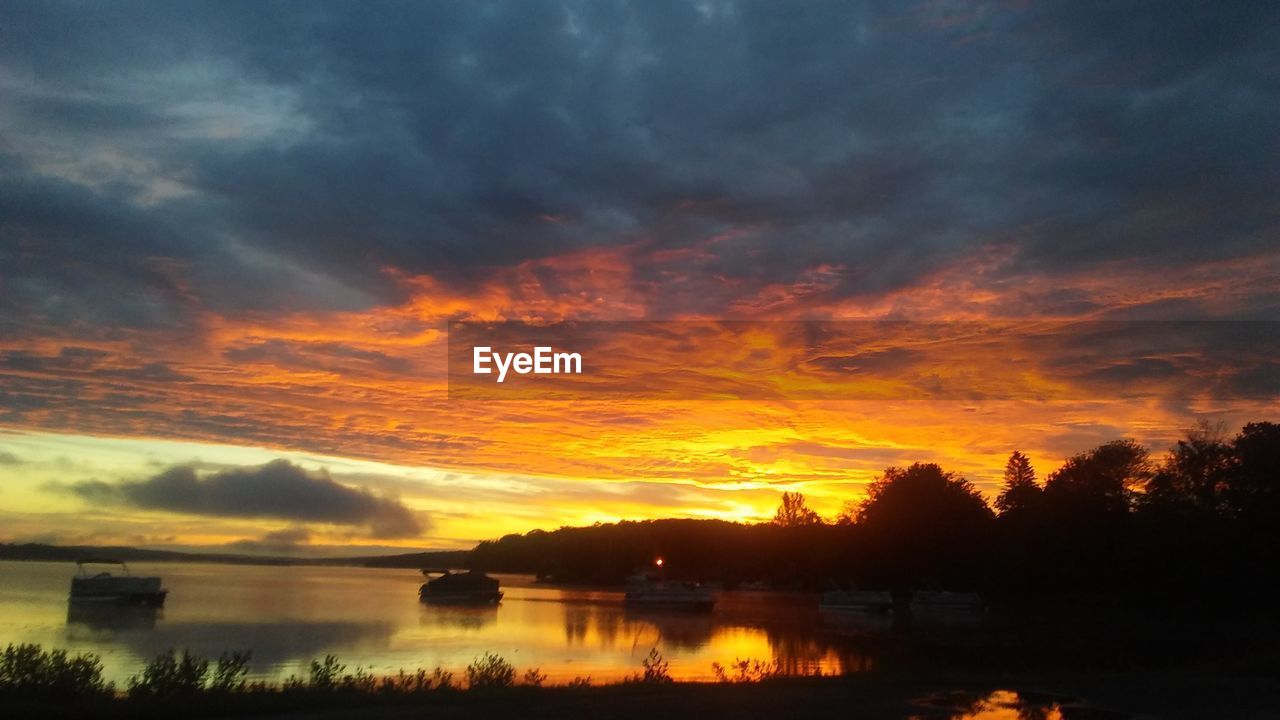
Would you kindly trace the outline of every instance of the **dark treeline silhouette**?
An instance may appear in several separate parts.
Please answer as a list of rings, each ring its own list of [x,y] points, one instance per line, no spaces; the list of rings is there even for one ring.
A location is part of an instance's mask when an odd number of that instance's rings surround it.
[[[1132,440],[1115,440],[1069,458],[1040,483],[1027,456],[1013,451],[1005,468],[1004,485],[992,507],[967,480],[930,462],[889,468],[869,487],[866,498],[849,503],[834,522],[823,521],[799,493],[785,493],[773,522],[752,525],[710,520],[653,520],[533,532],[480,543],[469,558],[475,567],[491,571],[530,572],[561,582],[616,583],[662,556],[671,577],[719,581],[729,585],[760,581],[779,587],[820,591],[835,584],[906,591],[920,589],[979,590],[996,599],[1098,596],[1165,604],[1211,602],[1228,605],[1263,601],[1259,591],[1280,559],[1280,424],[1250,423],[1234,436],[1206,424],[1192,430],[1160,459]]]

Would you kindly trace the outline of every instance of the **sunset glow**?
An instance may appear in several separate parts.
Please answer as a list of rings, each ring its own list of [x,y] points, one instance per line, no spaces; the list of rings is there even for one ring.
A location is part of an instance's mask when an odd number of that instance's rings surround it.
[[[0,52],[0,413],[0,541],[311,552],[464,547],[508,533],[660,516],[767,521],[784,491],[799,490],[829,519],[888,466],[936,460],[994,496],[1006,456],[1020,449],[1044,472],[1097,443],[1128,436],[1159,452],[1201,419],[1234,428],[1275,411],[1275,359],[1219,356],[1257,346],[1247,335],[1225,346],[1110,347],[933,336],[915,324],[850,345],[807,343],[766,330],[766,322],[887,320],[1031,328],[1099,321],[1272,321],[1280,305],[1274,176],[1276,110],[1238,69],[1266,53],[1253,41],[1179,48],[1169,68],[1134,64],[1131,42],[1152,43],[1151,57],[1180,33],[1105,40],[1066,11],[1008,2],[956,13],[932,3],[809,25],[799,46],[763,14],[713,3],[643,10],[621,25],[576,5],[516,8],[502,26],[520,41],[496,41],[486,14],[459,5],[401,40],[359,30],[334,7],[303,23],[210,10],[123,7],[96,29],[29,7],[4,24],[25,29]],[[641,344],[617,336],[607,349],[617,372],[644,359],[662,371],[631,380],[634,392],[563,399],[466,400],[448,397],[448,322],[652,321],[710,323],[694,334]],[[321,508],[307,516],[140,499],[151,482],[238,481],[281,459],[286,481],[315,482],[370,509],[350,517]],[[762,323],[742,332],[723,331],[718,320]],[[279,35],[270,53],[244,39]],[[986,385],[994,373],[1017,387]]]

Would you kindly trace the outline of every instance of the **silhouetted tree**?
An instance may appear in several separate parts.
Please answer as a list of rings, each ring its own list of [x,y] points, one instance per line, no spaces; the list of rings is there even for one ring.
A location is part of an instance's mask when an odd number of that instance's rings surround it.
[[[1043,582],[1039,572],[1045,564],[1041,511],[1043,507],[1044,491],[1036,482],[1035,473],[1028,456],[1015,450],[1010,456],[1005,466],[1003,487],[994,503],[1000,512],[998,523],[999,540],[996,556],[993,561],[1000,570],[996,581],[1003,590],[1012,595],[1033,595]]]
[[[1186,432],[1186,437],[1174,445],[1147,484],[1141,502],[1144,509],[1181,514],[1196,512],[1211,514],[1218,512],[1223,506],[1236,459],[1232,447],[1226,442],[1224,428],[1203,421]]]
[[[1148,451],[1134,440],[1116,440],[1069,458],[1062,467],[1048,477],[1044,491],[1046,504],[1056,511],[1075,513],[1081,512],[1093,515],[1126,513],[1132,504],[1136,490],[1145,486],[1153,473]]]
[[[1235,464],[1229,475],[1224,499],[1227,509],[1234,515],[1280,521],[1280,425],[1268,421],[1246,424],[1231,443]]]
[[[818,513],[809,508],[803,495],[798,492],[783,492],[781,503],[774,516],[773,523],[783,527],[795,527],[820,524],[822,520]]]
[[[841,509],[837,515],[835,520],[835,524],[841,526],[849,526],[854,525],[857,521],[862,502],[858,500],[847,500],[843,502]]]
[[[1046,480],[1039,530],[1047,566],[1037,569],[1049,578],[1048,584],[1104,592],[1132,582],[1140,563],[1133,555],[1135,546],[1133,515],[1130,511],[1140,490],[1145,487],[1152,474],[1152,464],[1146,449],[1132,440],[1116,440],[1071,457]]]
[[[932,463],[916,463],[905,469],[890,467],[868,487],[868,497],[860,503],[856,522],[869,526],[886,525],[907,525],[909,518],[914,517],[953,515],[960,519],[989,519],[992,513],[981,493],[967,480]]]
[[[1138,443],[1121,439],[1068,458],[1038,491],[1032,466],[1020,452],[1008,458],[998,520],[970,482],[931,463],[889,468],[869,486],[867,498],[847,503],[838,524],[824,524],[799,493],[787,492],[773,521],[749,525],[715,520],[666,519],[531,532],[480,543],[468,557],[470,566],[491,571],[535,572],[550,580],[615,584],[662,556],[666,574],[673,579],[717,579],[729,586],[759,579],[781,587],[818,590],[835,581],[900,591],[925,588],[982,591],[1003,599],[1060,599],[1076,593],[1129,598],[1146,606],[1157,603],[1264,604],[1271,597],[1258,588],[1280,562],[1280,424],[1250,423],[1228,442],[1218,429],[1201,424],[1156,463]]]
[[[1036,482],[1034,470],[1028,457],[1019,451],[1014,451],[1008,459],[1004,472],[1004,485],[994,504],[1001,514],[1024,513],[1032,511],[1038,506],[1042,496],[1042,489]]]
[[[868,496],[857,509],[856,524],[867,533],[868,544],[882,551],[885,565],[881,568],[885,578],[898,587],[967,583],[974,583],[983,554],[993,514],[980,492],[965,479],[934,464],[916,463],[904,469],[891,467],[868,487]]]

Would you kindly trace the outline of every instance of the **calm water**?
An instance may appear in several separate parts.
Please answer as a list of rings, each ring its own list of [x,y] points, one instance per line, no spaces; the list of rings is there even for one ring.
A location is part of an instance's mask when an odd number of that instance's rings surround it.
[[[722,592],[714,613],[701,615],[624,610],[619,591],[566,590],[539,586],[526,577],[500,576],[506,596],[500,607],[483,609],[429,607],[418,602],[417,590],[423,579],[417,571],[327,567],[266,567],[201,564],[137,563],[130,566],[134,575],[161,575],[170,593],[162,611],[139,613],[93,607],[88,615],[69,608],[66,598],[74,563],[0,562],[0,644],[27,642],[102,655],[108,677],[122,682],[157,654],[174,647],[214,657],[226,650],[251,649],[254,678],[273,679],[306,674],[309,661],[333,653],[351,668],[361,664],[376,674],[393,674],[399,669],[442,667],[460,673],[476,656],[489,651],[505,656],[520,671],[537,666],[555,682],[588,675],[595,681],[613,680],[637,673],[651,648],[657,647],[669,661],[676,679],[710,679],[712,662],[728,663],[737,658],[777,661],[786,671],[836,673],[870,669],[871,659],[855,650],[847,627],[825,625],[812,596],[743,592]]]

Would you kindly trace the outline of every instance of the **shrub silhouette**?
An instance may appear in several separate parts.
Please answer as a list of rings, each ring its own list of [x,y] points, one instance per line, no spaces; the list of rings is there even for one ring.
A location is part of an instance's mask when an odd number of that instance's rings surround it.
[[[38,698],[61,699],[98,697],[112,695],[114,687],[102,679],[102,665],[98,656],[91,654],[70,655],[64,650],[44,651],[40,644],[9,644],[0,657],[0,696],[20,698]]]
[[[778,661],[765,661],[750,659],[736,659],[726,667],[718,662],[712,662],[712,670],[718,682],[758,682],[777,677],[783,674]]]
[[[196,694],[204,689],[209,667],[208,660],[185,651],[179,656],[172,649],[158,656],[144,668],[141,674],[131,677],[128,682],[129,696],[138,697],[154,696],[159,697]]]
[[[656,647],[651,649],[647,657],[642,660],[643,672],[639,680],[648,683],[667,683],[672,682],[669,670],[669,663]]]
[[[492,653],[486,653],[466,667],[467,686],[472,689],[484,689],[507,688],[512,687],[515,683],[515,667],[500,656]]]
[[[313,660],[310,664],[308,685],[311,689],[322,690],[333,690],[338,688],[343,673],[347,666],[339,662],[336,656],[329,654],[324,657],[322,661]]]
[[[249,670],[250,651],[244,652],[222,653],[214,667],[212,676],[209,681],[208,687],[210,691],[227,693],[245,691],[247,684],[246,680]]]

